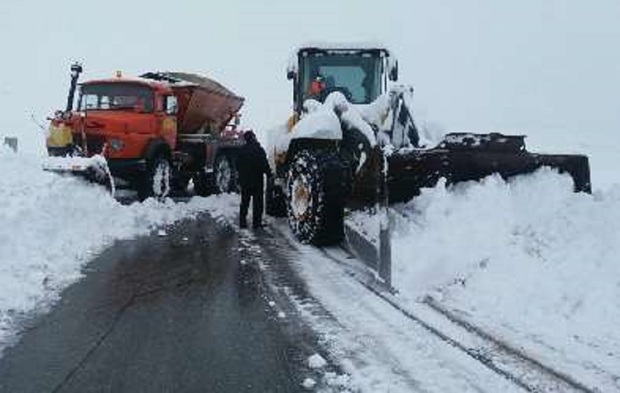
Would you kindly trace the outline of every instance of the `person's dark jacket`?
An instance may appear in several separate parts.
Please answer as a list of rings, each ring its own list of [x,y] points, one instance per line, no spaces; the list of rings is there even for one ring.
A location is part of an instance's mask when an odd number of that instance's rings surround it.
[[[241,147],[237,161],[237,165],[239,185],[243,188],[252,188],[261,187],[263,184],[263,175],[271,175],[271,170],[267,160],[266,154],[264,150],[255,138],[248,138],[244,146]]]

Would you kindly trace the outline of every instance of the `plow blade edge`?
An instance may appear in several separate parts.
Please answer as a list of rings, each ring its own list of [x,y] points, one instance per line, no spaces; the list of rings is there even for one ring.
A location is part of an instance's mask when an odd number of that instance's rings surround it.
[[[591,192],[590,172],[588,158],[582,155],[557,155],[535,154],[524,151],[507,154],[503,152],[478,150],[474,152],[464,150],[447,151],[438,149],[429,151],[417,151],[404,154],[395,154],[389,157],[388,185],[390,202],[394,203],[407,201],[419,194],[421,188],[432,187],[436,185],[439,179],[445,178],[448,185],[468,181],[476,181],[497,173],[504,179],[508,179],[514,176],[531,173],[543,167],[548,167],[569,175],[573,178],[575,192]]]

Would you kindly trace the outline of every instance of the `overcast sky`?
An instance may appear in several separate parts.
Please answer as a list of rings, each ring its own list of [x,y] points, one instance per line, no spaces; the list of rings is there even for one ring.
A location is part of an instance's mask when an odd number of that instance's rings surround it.
[[[26,147],[44,142],[29,116],[33,111],[39,119],[64,106],[68,85],[68,68],[72,60],[83,61],[86,71],[83,78],[110,76],[116,69],[132,75],[148,70],[185,70],[206,73],[246,98],[245,122],[259,131],[286,120],[291,108],[291,87],[285,76],[286,63],[293,47],[307,41],[379,41],[393,49],[400,59],[401,82],[415,85],[418,116],[450,130],[505,131],[528,133],[536,142],[536,135],[585,135],[595,139],[620,133],[620,22],[620,0],[533,0],[509,1],[493,0],[372,0],[323,0],[129,1],[109,0],[96,2],[65,0],[46,1],[0,0],[0,47],[3,51],[0,78],[0,135],[18,134]]]

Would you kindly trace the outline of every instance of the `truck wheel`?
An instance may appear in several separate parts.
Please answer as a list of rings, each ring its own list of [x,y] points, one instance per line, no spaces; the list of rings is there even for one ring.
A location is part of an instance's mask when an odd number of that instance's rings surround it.
[[[186,193],[190,181],[190,177],[186,175],[182,175],[178,174],[177,176],[173,176],[170,181],[171,191],[174,195],[182,195]]]
[[[342,172],[338,155],[333,152],[304,150],[295,156],[289,170],[287,181],[287,209],[289,225],[299,241],[316,245],[326,245],[335,243],[341,240],[343,236],[343,226],[344,208],[343,203]]]
[[[207,173],[205,169],[204,169],[199,172],[195,174],[193,178],[194,188],[195,193],[200,196],[205,197],[209,196],[209,195],[213,194],[213,173]]]
[[[171,169],[169,160],[165,156],[160,154],[150,161],[141,183],[138,188],[138,198],[142,201],[150,197],[154,197],[158,199],[166,198],[170,191],[170,175]]]
[[[193,179],[195,192],[200,196],[206,197],[215,193],[216,194],[234,192],[238,192],[237,179],[237,173],[231,159],[226,154],[221,154],[216,158],[212,172],[207,172],[205,167],[193,177]]]
[[[214,165],[214,191],[219,194],[222,193],[237,192],[237,179],[236,170],[230,157],[224,154],[220,154],[216,159]]]

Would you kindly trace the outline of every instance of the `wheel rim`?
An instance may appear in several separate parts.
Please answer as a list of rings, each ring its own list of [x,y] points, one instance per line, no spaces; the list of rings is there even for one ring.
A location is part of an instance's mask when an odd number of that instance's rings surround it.
[[[293,181],[291,192],[292,192],[291,199],[291,209],[294,216],[297,220],[305,218],[310,210],[312,199],[309,185],[307,180],[305,176],[301,175]]]
[[[169,186],[170,176],[170,167],[168,161],[162,158],[157,164],[154,170],[153,177],[153,183],[152,185],[153,195],[158,198],[162,198],[167,196],[170,190],[170,184]]]
[[[228,192],[229,187],[232,175],[231,172],[231,168],[228,159],[223,158],[218,161],[216,169],[216,185],[219,192],[223,193]]]

